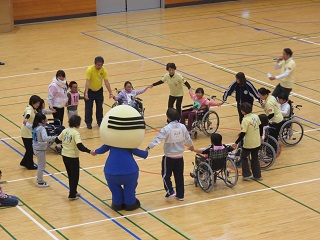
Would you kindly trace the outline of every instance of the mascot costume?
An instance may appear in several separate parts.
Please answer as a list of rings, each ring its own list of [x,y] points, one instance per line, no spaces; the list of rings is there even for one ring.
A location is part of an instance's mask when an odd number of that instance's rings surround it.
[[[133,107],[126,105],[121,105],[115,107],[108,111],[104,117],[100,126],[100,135],[104,145],[94,151],[97,154],[102,154],[110,150],[110,152],[105,164],[104,171],[106,180],[109,188],[112,194],[112,209],[117,211],[124,209],[128,211],[134,210],[140,207],[140,202],[136,197],[136,193],[135,191],[138,183],[139,169],[137,164],[133,156],[134,155],[144,158],[148,157],[148,151],[141,150],[136,148],[142,143],[145,132],[145,123],[143,117]]]

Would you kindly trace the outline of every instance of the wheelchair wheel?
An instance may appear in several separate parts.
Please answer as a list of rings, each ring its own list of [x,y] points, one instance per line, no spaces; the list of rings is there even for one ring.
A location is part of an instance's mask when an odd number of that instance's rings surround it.
[[[260,168],[263,170],[265,170],[272,166],[275,161],[276,157],[276,154],[274,148],[269,144],[265,142],[262,142],[260,147],[258,155],[258,159],[260,164]]]
[[[269,144],[274,148],[276,155],[276,156],[278,155],[280,151],[280,147],[279,143],[274,137],[269,135],[270,136],[268,136],[264,139],[264,143],[265,142]]]
[[[206,192],[210,192],[212,190],[213,186],[213,172],[211,168],[208,163],[204,162],[202,162],[198,165],[197,174],[197,178],[199,186]]]
[[[203,133],[207,135],[211,135],[211,134],[216,132],[219,126],[219,118],[218,114],[214,111],[213,110],[209,110],[209,111],[205,113],[202,119],[202,129]]]
[[[116,106],[120,105],[118,101],[115,101],[111,107],[112,108],[116,107]]]
[[[222,177],[225,182],[226,185],[231,188],[235,186],[238,180],[238,170],[236,165],[233,160],[227,157],[226,162],[226,166],[224,170],[222,172]]]
[[[291,146],[293,146],[299,143],[303,137],[304,131],[303,127],[301,123],[295,120],[289,120],[283,124],[280,130],[279,136],[281,141],[284,145]]]

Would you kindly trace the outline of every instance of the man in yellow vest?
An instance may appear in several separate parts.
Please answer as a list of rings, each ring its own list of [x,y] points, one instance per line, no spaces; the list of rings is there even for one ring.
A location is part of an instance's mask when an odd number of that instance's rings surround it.
[[[292,50],[289,48],[285,48],[283,51],[282,57],[278,58],[277,57],[277,61],[275,65],[275,69],[281,69],[281,74],[276,76],[269,76],[269,79],[272,80],[278,79],[281,81],[280,82],[276,87],[273,92],[272,95],[277,98],[281,92],[289,96],[290,92],[292,91],[294,78],[295,78],[295,72],[296,66],[295,62],[292,58],[292,54],[293,54]]]

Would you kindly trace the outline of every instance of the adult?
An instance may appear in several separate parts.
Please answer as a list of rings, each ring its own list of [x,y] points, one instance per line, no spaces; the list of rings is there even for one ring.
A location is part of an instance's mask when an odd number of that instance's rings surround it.
[[[240,104],[240,108],[244,116],[244,117],[241,123],[241,131],[237,139],[233,145],[234,149],[239,142],[243,140],[243,145],[240,158],[241,160],[243,180],[248,180],[252,179],[257,180],[262,180],[261,173],[260,165],[258,157],[259,148],[261,144],[259,127],[260,123],[259,117],[255,114],[252,114],[252,104],[245,102]],[[252,175],[249,167],[248,158],[249,154],[251,154],[251,165]]]
[[[152,86],[156,86],[165,83],[166,81],[168,85],[170,90],[170,93],[168,101],[168,109],[173,108],[175,101],[176,103],[176,110],[178,111],[179,117],[180,119],[181,113],[181,107],[184,93],[183,86],[184,84],[189,90],[191,87],[190,85],[181,74],[174,72],[176,71],[176,67],[175,63],[169,63],[166,65],[166,69],[168,72],[162,78],[162,79],[152,84]]]
[[[40,97],[36,95],[32,95],[29,100],[29,104],[26,108],[23,115],[24,118],[22,127],[21,128],[21,135],[25,149],[26,150],[22,160],[21,159],[20,165],[25,167],[29,170],[34,170],[38,168],[34,165],[33,156],[32,135],[32,134],[31,130],[25,126],[27,122],[31,125],[32,125],[38,108],[39,107],[41,98]]]
[[[103,116],[103,103],[104,99],[102,83],[104,82],[109,92],[109,98],[113,97],[112,91],[108,79],[108,75],[106,69],[103,67],[104,61],[103,57],[99,56],[94,59],[94,65],[89,66],[86,71],[86,76],[85,93],[84,91],[85,97],[85,122],[88,129],[92,129],[92,123],[93,103],[95,100],[96,108],[96,116],[97,124],[100,126]]]
[[[280,108],[280,106],[277,100],[274,96],[269,94],[270,90],[263,88],[259,88],[258,91],[260,98],[266,102],[262,105],[262,106],[269,120],[269,124],[272,128],[270,130],[270,135],[274,137],[276,139],[278,139],[278,137],[282,123],[281,125],[282,120],[283,122],[283,117]]]
[[[54,112],[52,114],[54,118],[58,120],[59,121],[54,120],[54,125],[63,125],[64,113],[64,109],[68,101],[67,92],[68,86],[66,80],[66,75],[64,71],[62,70],[58,70],[55,77],[53,78],[51,83],[48,88],[48,95],[47,102],[48,100],[49,109],[53,111]]]
[[[223,97],[223,104],[227,99],[227,97],[231,95],[234,92],[236,92],[236,99],[239,118],[240,125],[244,116],[242,113],[241,108],[241,103],[245,102],[249,103],[253,106],[254,98],[258,99],[260,104],[262,104],[262,101],[259,96],[258,92],[251,82],[247,80],[244,73],[242,72],[238,72],[235,76],[235,80],[228,88],[224,93],[222,99]]]
[[[290,92],[292,91],[295,74],[296,65],[295,62],[292,57],[293,53],[291,49],[289,48],[285,48],[282,53],[282,57],[278,58],[276,63],[275,65],[275,69],[281,69],[281,74],[276,76],[270,76],[269,79],[272,80],[278,79],[281,81],[280,82],[276,87],[273,92],[272,95],[277,98],[281,92],[289,96]]]
[[[7,195],[2,189],[1,184],[0,187],[0,207],[6,207],[11,206],[9,207],[13,206],[11,207],[18,205],[19,199],[18,201],[18,197],[11,195]],[[0,181],[2,177],[2,172],[0,169]]]

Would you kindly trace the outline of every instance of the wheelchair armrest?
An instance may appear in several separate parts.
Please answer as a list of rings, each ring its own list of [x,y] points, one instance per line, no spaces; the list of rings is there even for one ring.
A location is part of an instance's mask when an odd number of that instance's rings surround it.
[[[182,106],[182,108],[191,107],[194,105],[192,104],[188,104],[190,105],[186,105]]]
[[[138,98],[134,98],[137,100],[141,102],[144,101],[142,99],[137,97]]]

